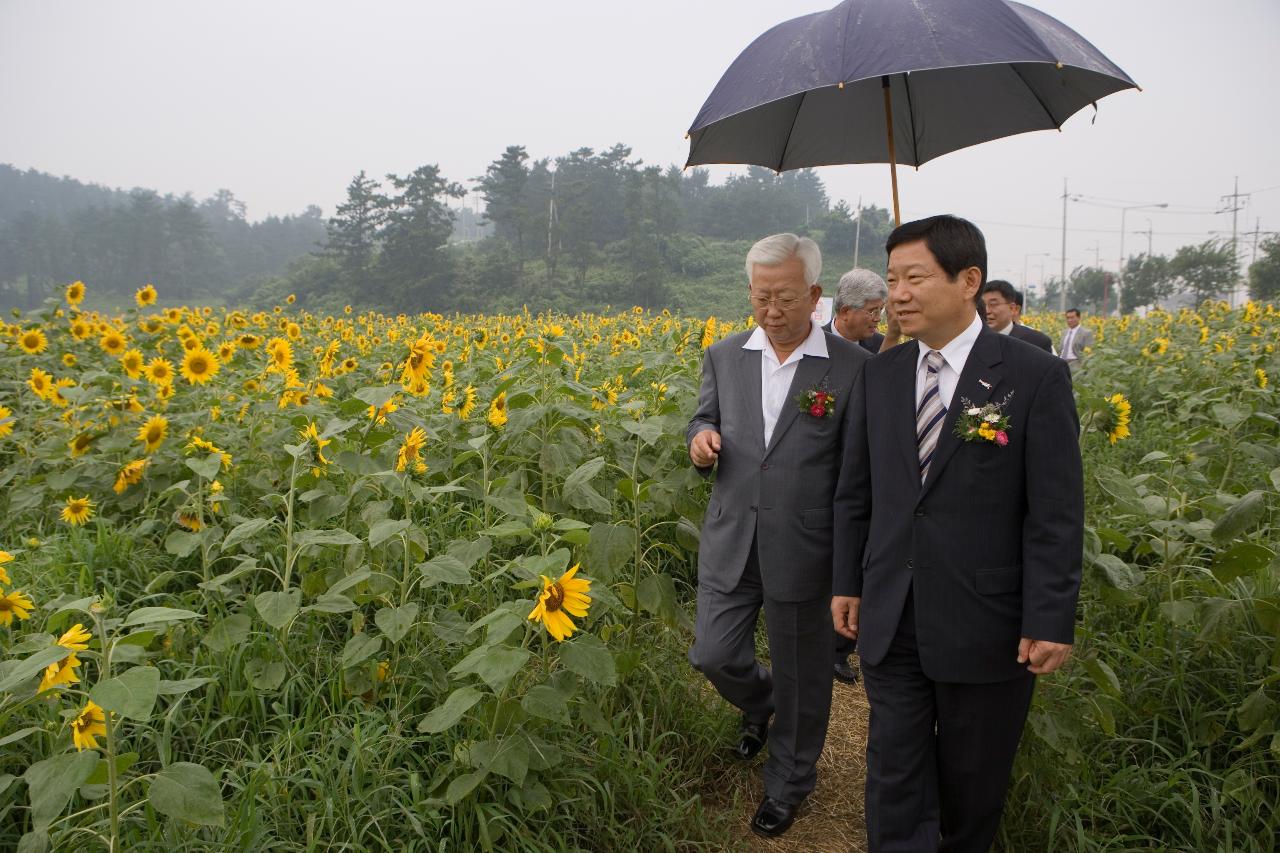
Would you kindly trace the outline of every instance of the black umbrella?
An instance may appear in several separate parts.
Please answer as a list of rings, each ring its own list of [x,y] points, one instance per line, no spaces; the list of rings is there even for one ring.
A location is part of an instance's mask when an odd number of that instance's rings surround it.
[[[1043,12],[1009,0],[846,0],[832,9],[783,22],[760,36],[739,55],[710,94],[689,131],[690,151],[687,166],[717,163],[755,164],[779,171],[822,165],[888,162],[891,167],[895,221],[899,221],[896,163],[918,166],[949,151],[1028,131],[1059,128],[1073,114],[1112,92],[1138,87],[1131,78],[1077,33]]]

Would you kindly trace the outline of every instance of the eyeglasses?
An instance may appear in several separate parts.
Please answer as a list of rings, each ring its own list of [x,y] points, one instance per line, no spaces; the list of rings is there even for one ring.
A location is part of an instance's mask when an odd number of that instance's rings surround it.
[[[881,307],[871,308],[864,307],[864,308],[858,310],[865,312],[870,317],[874,319],[878,319],[883,315],[884,309],[882,305]]]
[[[800,297],[790,296],[767,298],[763,296],[754,294],[749,296],[750,303],[757,309],[763,310],[773,306],[777,307],[781,311],[787,311],[799,305],[803,301]]]

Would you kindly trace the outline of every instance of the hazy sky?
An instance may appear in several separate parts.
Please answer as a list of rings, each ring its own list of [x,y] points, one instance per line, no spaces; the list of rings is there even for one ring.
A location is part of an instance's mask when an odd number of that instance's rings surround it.
[[[685,131],[724,69],[755,36],[777,22],[834,5],[826,0],[708,0],[473,2],[136,2],[0,0],[0,161],[122,188],[140,186],[203,197],[224,186],[247,203],[250,218],[297,212],[312,203],[331,213],[352,176],[363,168],[375,177],[435,162],[454,181],[473,179],[509,144],[524,144],[534,158],[624,142],[649,164],[685,163]],[[1249,262],[1254,227],[1280,231],[1280,120],[1273,89],[1280,78],[1280,2],[1273,0],[1035,0],[1034,5],[1079,31],[1145,88],[1113,95],[1071,119],[1061,132],[1028,133],[953,153],[899,176],[904,219],[949,211],[975,220],[988,235],[992,277],[1034,280],[1059,268],[1063,179],[1089,200],[1069,204],[1067,267],[1099,261],[1116,268],[1122,205],[1166,202],[1170,208],[1127,212],[1126,255],[1145,250],[1149,220],[1156,253],[1231,231],[1231,216],[1218,211],[1238,174],[1241,192],[1255,191],[1240,214],[1243,261]],[[890,205],[888,166],[862,165],[819,169],[833,199]],[[731,167],[712,168],[718,181]]]

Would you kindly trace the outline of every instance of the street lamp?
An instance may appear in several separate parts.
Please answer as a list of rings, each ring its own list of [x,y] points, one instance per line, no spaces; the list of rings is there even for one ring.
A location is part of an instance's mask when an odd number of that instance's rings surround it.
[[[1169,203],[1153,203],[1127,206],[1121,208],[1120,248],[1119,265],[1117,280],[1117,315],[1123,315],[1122,304],[1124,287],[1125,263],[1124,243],[1125,235],[1125,218],[1128,210],[1144,209],[1167,208]]]
[[[1039,252],[1035,253],[1024,253],[1024,273],[1023,280],[1024,290],[1029,290],[1029,257],[1047,257],[1051,254],[1047,252]]]

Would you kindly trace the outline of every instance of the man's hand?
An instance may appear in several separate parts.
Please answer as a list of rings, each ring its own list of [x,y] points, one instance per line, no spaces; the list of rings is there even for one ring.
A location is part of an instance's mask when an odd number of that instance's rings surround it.
[[[901,343],[902,335],[901,329],[893,305],[892,300],[888,300],[885,305],[886,323],[886,331],[884,339],[881,345],[880,352],[885,352]]]
[[[858,622],[860,603],[860,597],[832,596],[831,608],[834,629],[841,635],[849,639],[857,640],[858,636]]]
[[[721,437],[717,431],[708,429],[697,433],[690,442],[689,453],[693,464],[701,469],[712,466],[718,458],[721,447]]]
[[[1063,644],[1023,637],[1019,643],[1017,659],[1018,663],[1028,663],[1027,669],[1036,675],[1052,673],[1063,665],[1071,653],[1072,648],[1071,644]]]

